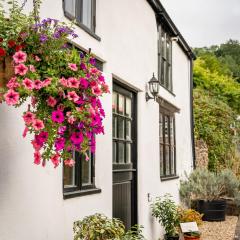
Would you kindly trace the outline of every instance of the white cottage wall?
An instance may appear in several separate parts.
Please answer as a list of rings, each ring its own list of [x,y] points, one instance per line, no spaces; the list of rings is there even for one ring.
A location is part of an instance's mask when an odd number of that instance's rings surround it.
[[[63,200],[62,185],[62,166],[54,169],[49,161],[45,169],[33,164],[33,152],[29,137],[22,139],[23,123],[20,115],[24,108],[18,109],[10,108],[5,105],[0,105],[0,159],[1,163],[0,172],[0,240],[71,240],[73,235],[72,228],[73,222],[88,215],[98,212],[111,216],[112,212],[112,125],[111,94],[102,98],[107,117],[104,121],[106,135],[97,137],[96,165],[96,186],[102,189],[102,193]],[[151,198],[168,193],[172,194],[177,202],[179,201],[178,191],[179,179],[161,182],[160,178],[159,147],[159,105],[153,101],[145,102],[145,90],[146,84],[151,78],[153,72],[157,73],[157,30],[155,14],[146,0],[123,0],[119,1],[106,0],[97,2],[97,21],[96,34],[102,38],[100,42],[81,29],[76,27],[79,38],[76,43],[87,49],[91,47],[93,53],[105,60],[104,71],[108,83],[112,88],[112,74],[116,75],[133,86],[141,90],[138,95],[138,220],[145,228],[145,234],[148,240],[157,240],[162,232],[157,222],[151,217],[148,193],[150,193]],[[176,116],[177,173],[181,177],[185,171],[189,172],[192,168],[192,153],[190,119],[190,61],[177,43],[173,43],[173,80],[174,96],[164,89],[160,88],[160,96],[180,108],[180,112]],[[42,5],[41,16],[67,20],[63,15],[62,0],[45,0]],[[26,7],[30,10],[31,4],[27,3]]]

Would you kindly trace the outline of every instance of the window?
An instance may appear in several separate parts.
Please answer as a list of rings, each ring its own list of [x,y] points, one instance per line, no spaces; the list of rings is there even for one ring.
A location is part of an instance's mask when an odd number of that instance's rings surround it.
[[[93,154],[89,154],[89,160],[86,160],[86,159],[85,155],[81,155],[78,153],[74,153],[75,165],[74,167],[69,167],[64,165],[63,170],[63,179],[64,195],[66,198],[74,196],[82,195],[92,193],[99,192],[100,190],[101,189],[96,189],[95,184],[95,177],[94,156]]]
[[[96,0],[64,0],[64,12],[67,17],[71,19],[76,19],[77,23],[86,27],[92,31],[95,32],[95,28],[96,10]]]
[[[162,26],[159,25],[159,45],[158,52],[159,76],[159,80],[160,84],[168,90],[172,92],[173,89],[172,84],[172,44],[170,36],[162,27]]]
[[[131,164],[132,162],[132,122],[133,118],[132,113],[132,94],[126,90],[116,86],[114,86],[115,90],[113,92],[113,100],[112,104],[113,114],[113,164]]]
[[[167,177],[171,177],[176,176],[176,156],[175,135],[175,120],[174,113],[170,112],[171,111],[166,110],[160,106],[160,118],[159,122],[160,140],[160,175],[162,178]]]

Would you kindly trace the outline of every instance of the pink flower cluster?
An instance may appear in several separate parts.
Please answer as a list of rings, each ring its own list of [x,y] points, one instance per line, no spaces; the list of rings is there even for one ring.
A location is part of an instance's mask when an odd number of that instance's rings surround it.
[[[105,116],[100,99],[104,93],[110,93],[102,73],[89,62],[91,58],[87,56],[78,58],[74,57],[71,61],[67,58],[65,68],[61,68],[58,76],[41,79],[42,74],[39,68],[39,63],[44,64],[44,60],[35,55],[31,56],[22,51],[18,51],[13,56],[14,75],[9,81],[6,86],[7,88],[3,97],[4,101],[11,106],[19,106],[30,97],[31,99],[28,109],[23,115],[25,126],[23,137],[29,132],[34,134],[34,138],[31,142],[34,150],[34,164],[45,166],[47,160],[50,160],[56,168],[61,162],[70,167],[74,166],[76,160],[72,159],[73,151],[77,151],[85,155],[87,160],[89,151],[95,152],[95,135],[104,133],[104,128],[101,122]]]

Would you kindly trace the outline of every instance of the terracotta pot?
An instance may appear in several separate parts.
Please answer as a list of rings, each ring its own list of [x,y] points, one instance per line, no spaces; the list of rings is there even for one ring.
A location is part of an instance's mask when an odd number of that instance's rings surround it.
[[[184,240],[200,240],[200,237],[192,236],[184,236]]]
[[[0,60],[0,88],[3,87],[5,87],[10,78],[14,75],[14,69],[12,64],[12,60],[11,57],[7,56],[9,57],[5,57],[1,62]]]

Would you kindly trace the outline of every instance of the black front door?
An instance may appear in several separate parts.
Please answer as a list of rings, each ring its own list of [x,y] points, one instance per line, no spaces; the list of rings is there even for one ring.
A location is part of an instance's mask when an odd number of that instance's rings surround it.
[[[137,222],[137,186],[136,182],[137,174],[136,168],[137,162],[136,139],[136,133],[137,129],[136,124],[136,93],[135,93],[120,85],[114,84],[113,89],[113,100],[112,104],[113,112],[113,217],[121,219],[124,223],[127,229],[136,224]]]

